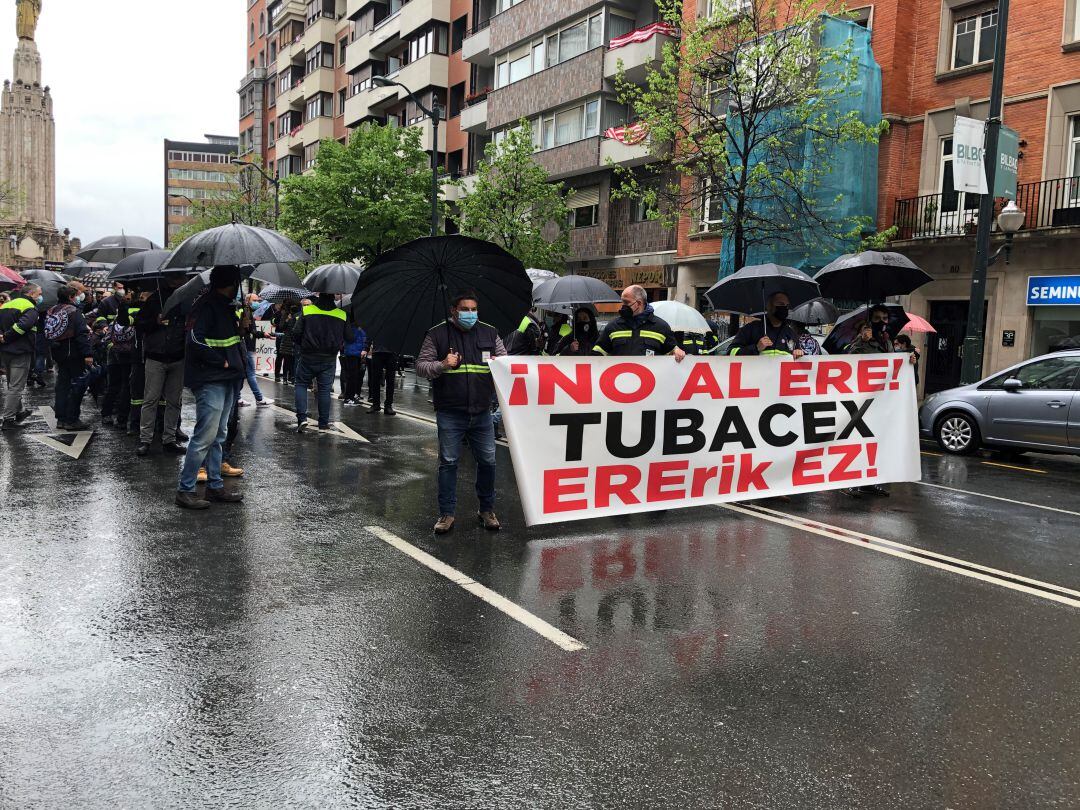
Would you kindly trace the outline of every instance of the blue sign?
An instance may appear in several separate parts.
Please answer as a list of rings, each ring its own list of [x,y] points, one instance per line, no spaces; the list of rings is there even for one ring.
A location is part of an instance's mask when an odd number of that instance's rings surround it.
[[[1028,280],[1027,306],[1080,306],[1080,276],[1031,276]]]

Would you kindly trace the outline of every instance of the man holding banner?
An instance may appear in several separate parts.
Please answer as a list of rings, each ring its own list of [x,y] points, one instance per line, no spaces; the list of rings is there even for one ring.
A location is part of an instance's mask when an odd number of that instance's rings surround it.
[[[428,332],[416,361],[416,375],[431,381],[439,443],[438,492],[439,517],[434,527],[435,534],[446,534],[453,529],[455,522],[457,471],[462,443],[467,441],[477,464],[476,491],[479,504],[478,519],[485,529],[496,532],[501,527],[494,512],[496,459],[494,428],[491,406],[495,391],[488,362],[507,353],[496,329],[478,320],[478,296],[472,292],[463,292],[454,297],[448,319]]]
[[[678,346],[669,324],[655,314],[648,300],[646,291],[640,285],[630,285],[621,294],[622,304],[618,317],[609,323],[593,347],[593,352],[603,356],[635,356],[674,355],[677,362],[681,362],[687,354]]]

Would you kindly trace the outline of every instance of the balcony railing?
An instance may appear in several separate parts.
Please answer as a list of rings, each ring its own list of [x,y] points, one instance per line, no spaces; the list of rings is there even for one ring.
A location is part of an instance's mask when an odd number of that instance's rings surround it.
[[[893,224],[898,228],[897,240],[970,235],[974,235],[977,230],[980,195],[966,193],[944,192],[936,194],[896,200]],[[1016,205],[1025,212],[1024,231],[1060,227],[1080,226],[1080,176],[1075,176],[1019,185],[1017,189]],[[998,198],[995,202],[995,218],[1006,201]]]
[[[480,21],[468,30],[466,36],[472,36],[488,28],[491,23],[491,18]]]

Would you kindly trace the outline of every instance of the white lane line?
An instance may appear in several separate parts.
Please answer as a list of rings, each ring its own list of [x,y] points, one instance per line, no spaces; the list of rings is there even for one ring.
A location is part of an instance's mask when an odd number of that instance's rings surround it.
[[[917,483],[929,487],[957,493],[985,498],[1007,503],[1029,507],[1080,517],[1080,512],[1022,501],[1007,498],[928,482],[924,481],[916,482]]]
[[[377,526],[367,526],[366,530],[388,544],[459,586],[553,643],[565,651],[574,652],[586,649],[584,644],[502,596],[385,529]]]
[[[838,527],[756,506],[750,508],[731,504],[721,506],[727,510],[792,528],[928,566],[1074,607],[1080,607],[1080,593],[1070,589],[948,557],[865,534],[858,533]],[[1035,587],[1023,583],[1032,583]]]

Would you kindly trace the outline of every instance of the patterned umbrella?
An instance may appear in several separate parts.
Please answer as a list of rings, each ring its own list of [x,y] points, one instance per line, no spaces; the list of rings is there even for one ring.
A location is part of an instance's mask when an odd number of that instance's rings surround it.
[[[273,284],[267,284],[258,293],[259,297],[264,301],[275,303],[281,303],[287,301],[298,301],[309,297],[313,294],[308,290],[304,288],[284,287]]]

